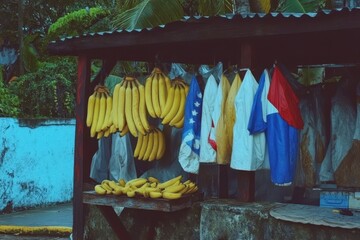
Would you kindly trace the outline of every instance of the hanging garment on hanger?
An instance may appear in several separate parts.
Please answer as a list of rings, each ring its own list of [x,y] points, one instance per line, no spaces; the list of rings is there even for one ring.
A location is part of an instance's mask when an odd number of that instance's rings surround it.
[[[265,148],[265,137],[264,133],[261,133],[251,136],[247,128],[255,95],[258,88],[258,84],[250,70],[248,70],[245,75],[243,81],[235,98],[235,106],[236,118],[233,130],[233,146],[230,167],[234,169],[240,170],[253,171],[259,169],[263,164],[265,157],[263,149]]]
[[[198,82],[194,75],[190,84],[189,92],[186,99],[185,108],[184,123],[182,135],[182,141],[180,146],[179,155],[178,159],[181,165],[185,172],[197,174],[199,170],[200,141],[201,124],[202,106],[203,98],[203,94],[200,89]]]
[[[222,75],[221,84],[219,87],[221,87],[222,94],[221,104],[220,115],[218,123],[216,126],[216,131],[215,136],[217,152],[216,156],[216,160],[218,164],[226,164],[230,163],[230,159],[231,155],[229,147],[228,138],[226,134],[227,132],[227,123],[225,118],[227,113],[225,111],[226,102],[230,88],[230,84],[229,81],[225,75]]]
[[[214,76],[210,75],[205,86],[203,101],[201,121],[200,146],[201,144],[200,153],[200,162],[207,163],[211,163],[216,162],[216,152],[213,148],[208,141],[212,124],[212,119],[211,117],[214,110],[214,97],[216,94],[218,86]]]
[[[271,174],[271,179],[274,184],[282,186],[286,186],[292,184],[298,154],[299,140],[299,130],[291,125],[302,127],[303,123],[300,113],[299,107],[297,106],[298,100],[291,88],[277,66],[275,66],[271,83],[267,77],[262,78],[259,89],[260,93],[256,95],[258,97],[254,101],[254,106],[251,114],[256,116],[250,117],[256,124],[249,123],[250,132],[255,133],[265,131],[268,149]],[[264,100],[265,95],[269,101]]]

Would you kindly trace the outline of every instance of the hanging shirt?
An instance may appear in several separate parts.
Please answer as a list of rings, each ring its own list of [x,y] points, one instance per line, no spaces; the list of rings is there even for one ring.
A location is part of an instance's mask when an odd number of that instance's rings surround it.
[[[261,133],[251,136],[247,128],[251,112],[254,97],[258,87],[258,84],[250,70],[247,70],[243,81],[235,98],[235,106],[236,118],[233,130],[233,148],[232,150],[230,167],[234,169],[252,171],[259,169],[262,165],[264,161],[265,137],[264,133]]]
[[[197,174],[199,169],[200,143],[201,121],[202,107],[202,103],[203,97],[197,80],[195,76],[192,79],[189,90],[186,100],[185,106],[184,125],[182,135],[182,141],[180,146],[179,155],[179,161],[184,171],[191,173]]]
[[[248,126],[249,130],[252,134],[265,131],[268,148],[271,175],[271,179],[274,184],[283,186],[292,184],[295,167],[298,154],[299,140],[299,130],[291,125],[302,127],[303,123],[298,105],[298,99],[276,65],[273,75],[271,83],[266,70],[262,75],[252,109],[250,120]],[[289,123],[282,117],[285,116]],[[281,116],[279,109],[283,113]]]
[[[205,86],[203,99],[202,110],[201,123],[200,146],[201,146],[200,151],[200,162],[207,163],[211,163],[216,162],[216,152],[210,144],[208,140],[210,135],[210,132],[212,124],[212,114],[214,110],[214,96],[216,96],[218,86],[216,80],[213,75],[210,75]]]

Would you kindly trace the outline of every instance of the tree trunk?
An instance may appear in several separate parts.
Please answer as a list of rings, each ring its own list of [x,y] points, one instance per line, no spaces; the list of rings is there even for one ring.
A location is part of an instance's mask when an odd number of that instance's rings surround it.
[[[249,13],[250,11],[250,7],[249,0],[234,0],[234,6],[235,12],[236,14],[240,14]]]
[[[24,21],[23,23],[24,17],[24,11],[23,0],[18,0],[18,23],[19,49],[19,59],[18,57],[19,65],[19,75],[25,74],[24,73],[24,68],[23,55],[22,50],[23,52],[24,38],[23,29]]]

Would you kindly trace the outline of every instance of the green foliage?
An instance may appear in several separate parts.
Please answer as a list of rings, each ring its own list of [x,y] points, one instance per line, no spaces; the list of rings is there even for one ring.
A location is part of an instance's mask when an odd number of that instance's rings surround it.
[[[178,0],[144,0],[134,7],[118,14],[113,20],[113,24],[114,28],[125,29],[132,30],[138,28],[155,27],[159,25],[164,24],[181,19],[184,14],[182,6]]]
[[[76,63],[73,58],[64,59],[43,63],[36,72],[25,74],[18,78],[15,82],[11,84],[11,89],[18,97],[20,101],[20,117],[43,118],[67,118],[74,117],[75,95],[76,88],[75,84],[77,76]]]
[[[82,9],[69,13],[64,16],[59,18],[56,22],[51,25],[48,30],[48,39],[52,40],[60,36],[60,37],[65,35],[68,36],[80,35],[88,28],[100,19],[104,18],[105,16],[109,15],[109,11],[103,8],[95,7],[88,10]]]
[[[231,0],[199,0],[198,10],[200,15],[205,16],[212,16],[220,14],[231,13],[233,10],[233,5],[232,7],[233,1]]]
[[[280,0],[278,6],[277,11],[284,12],[307,13],[305,12],[315,12],[322,8],[324,8],[326,4],[326,0]]]
[[[17,96],[11,93],[7,87],[4,83],[2,75],[3,71],[1,64],[0,67],[0,113],[0,117],[17,117],[19,113],[19,100]]]

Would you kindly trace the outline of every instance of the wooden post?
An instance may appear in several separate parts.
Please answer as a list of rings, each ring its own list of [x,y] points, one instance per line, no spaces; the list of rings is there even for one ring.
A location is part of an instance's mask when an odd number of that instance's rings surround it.
[[[84,177],[84,161],[90,157],[89,151],[86,150],[92,147],[90,146],[85,146],[87,142],[90,142],[90,135],[89,131],[86,131],[86,116],[87,96],[89,96],[90,91],[90,59],[85,56],[79,56],[78,61],[78,80],[77,84],[76,107],[76,124],[75,147],[74,170],[74,178],[73,201],[73,239],[83,239],[84,223],[83,198],[82,200]]]
[[[238,200],[242,201],[243,202],[253,202],[255,199],[255,171],[238,171]],[[248,43],[244,42],[241,46],[240,65],[241,68],[249,68],[253,67],[253,57],[252,46]]]

